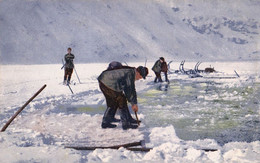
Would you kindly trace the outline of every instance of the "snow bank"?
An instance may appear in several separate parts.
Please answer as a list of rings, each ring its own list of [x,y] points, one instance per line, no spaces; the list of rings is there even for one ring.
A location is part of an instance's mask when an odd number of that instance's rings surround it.
[[[174,128],[171,126],[166,127],[153,128],[149,136],[152,142],[148,145],[152,145],[154,140],[157,145],[153,145],[153,149],[147,153],[135,153],[131,151],[128,151],[122,148],[118,150],[100,149],[95,150],[87,156],[89,161],[94,162],[116,162],[120,161],[125,162],[189,162],[253,162],[257,163],[260,158],[259,153],[260,155],[259,141],[250,143],[227,143],[224,147],[218,146],[214,140],[205,140],[191,141],[185,142],[180,140],[175,134]],[[215,151],[207,152],[202,149],[218,149]]]
[[[226,144],[223,148],[224,153],[223,156],[225,161],[228,162],[259,162],[260,158],[259,154],[260,152],[260,141],[255,141],[257,142],[247,143],[235,142]]]
[[[79,152],[68,149],[58,146],[44,143],[48,141],[48,135],[45,135],[42,133],[27,129],[21,130],[17,129],[15,130],[7,131],[0,133],[0,145],[1,143],[0,151],[1,153],[0,158],[1,162],[73,162],[77,161],[78,163],[81,159],[81,156]]]

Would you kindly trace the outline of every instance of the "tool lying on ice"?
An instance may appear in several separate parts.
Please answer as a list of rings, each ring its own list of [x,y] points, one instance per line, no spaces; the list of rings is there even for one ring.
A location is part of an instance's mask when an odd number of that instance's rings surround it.
[[[87,150],[104,149],[118,149],[122,147],[128,150],[134,151],[147,152],[148,152],[154,148],[148,148],[145,146],[145,142],[146,141],[142,140],[138,142],[134,142],[120,145],[110,146],[65,146],[65,148],[71,148],[77,150]],[[198,150],[202,150],[206,152],[214,152],[220,150],[218,149],[206,148],[202,148],[200,149],[196,149]],[[184,150],[188,150],[188,148],[184,148]],[[136,146],[141,146],[141,148],[139,147],[133,147]]]
[[[145,142],[146,141],[142,140],[138,142],[134,142],[120,145],[110,146],[88,146],[90,147],[86,146],[65,146],[65,148],[72,148],[78,150],[87,150],[104,149],[118,149],[122,147],[126,148],[127,150],[136,151],[148,152],[149,151],[153,149],[151,148],[146,148],[145,146]],[[138,147],[132,148],[135,146],[141,146],[141,148],[136,148]]]

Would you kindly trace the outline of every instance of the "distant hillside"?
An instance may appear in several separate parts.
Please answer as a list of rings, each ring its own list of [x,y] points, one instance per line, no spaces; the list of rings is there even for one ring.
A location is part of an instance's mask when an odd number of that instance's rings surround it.
[[[67,47],[72,47],[72,51],[76,56],[75,63],[92,62],[108,62],[114,60],[130,62],[131,61],[154,60],[163,55],[167,60],[208,61],[239,61],[260,59],[260,39],[259,35],[260,31],[260,0],[218,0],[214,1],[196,0],[191,1],[175,0],[79,0],[5,0],[0,2],[0,59],[2,64],[27,64],[60,63],[66,52]]]

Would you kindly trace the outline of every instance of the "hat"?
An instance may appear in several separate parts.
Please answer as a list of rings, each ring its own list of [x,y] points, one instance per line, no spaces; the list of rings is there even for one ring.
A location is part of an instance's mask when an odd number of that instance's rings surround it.
[[[164,57],[160,57],[160,60],[164,61],[165,60]]]
[[[140,65],[137,69],[137,70],[143,78],[144,79],[145,79],[149,72],[148,73],[148,68],[141,66]]]

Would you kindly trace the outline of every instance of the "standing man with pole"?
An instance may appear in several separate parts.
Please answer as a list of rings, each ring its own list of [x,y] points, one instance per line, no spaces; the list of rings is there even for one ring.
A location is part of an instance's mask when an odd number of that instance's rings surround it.
[[[125,66],[120,66],[119,68],[113,69],[109,69],[102,72],[98,79],[100,88],[104,95],[107,103],[107,108],[104,114],[101,126],[103,128],[115,128],[117,125],[112,124],[114,116],[115,111],[118,109],[120,117],[122,124],[122,128],[125,130],[130,128],[135,130],[138,126],[138,125],[131,123],[131,119],[127,104],[127,101],[131,103],[132,109],[135,113],[138,111],[137,98],[135,86],[135,81],[141,79],[141,78],[145,79],[148,74],[148,70],[146,67],[140,66],[137,68]]]
[[[68,53],[64,56],[65,61],[65,65],[64,78],[63,84],[67,84],[68,85],[70,84],[71,76],[73,72],[74,66],[73,59],[75,58],[74,54],[71,53],[72,49],[69,47],[67,50]]]

